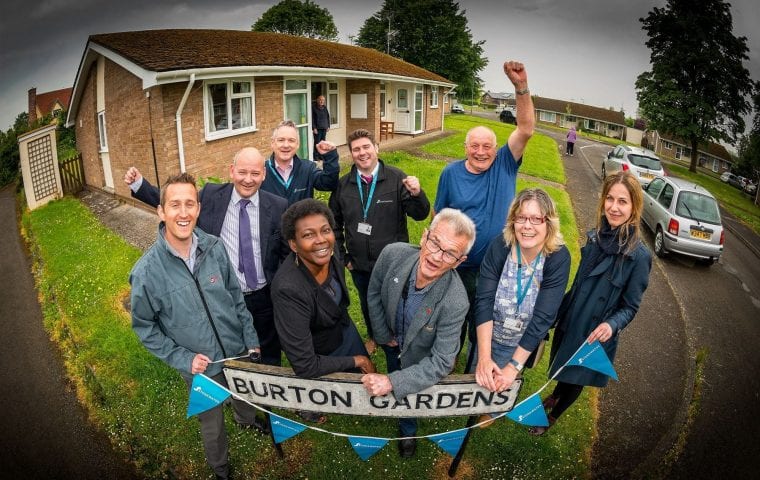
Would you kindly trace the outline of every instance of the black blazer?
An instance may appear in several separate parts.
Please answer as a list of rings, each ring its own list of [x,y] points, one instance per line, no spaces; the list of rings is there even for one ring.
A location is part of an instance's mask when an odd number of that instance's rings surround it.
[[[272,281],[279,265],[289,252],[289,247],[282,237],[280,228],[282,215],[287,208],[287,200],[271,193],[259,190],[259,229],[261,252],[264,263],[263,267],[268,283]],[[234,187],[232,183],[217,184],[207,183],[199,194],[201,209],[197,222],[197,226],[207,233],[219,237]],[[131,193],[133,197],[149,205],[156,207],[160,204],[160,196],[159,189],[149,183],[144,177],[139,191]]]

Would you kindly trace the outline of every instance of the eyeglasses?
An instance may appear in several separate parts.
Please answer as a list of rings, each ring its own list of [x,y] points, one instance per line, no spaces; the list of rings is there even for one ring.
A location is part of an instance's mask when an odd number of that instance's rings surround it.
[[[458,256],[451,252],[443,249],[436,241],[430,238],[430,232],[428,231],[426,236],[425,243],[425,247],[431,254],[435,254],[439,252],[443,252],[441,256],[444,262],[448,264],[452,265],[458,262],[462,257]]]
[[[514,222],[520,224],[524,224],[529,221],[533,225],[539,225],[544,223],[546,218],[545,216],[532,216],[528,217],[523,215],[519,215],[515,217]]]

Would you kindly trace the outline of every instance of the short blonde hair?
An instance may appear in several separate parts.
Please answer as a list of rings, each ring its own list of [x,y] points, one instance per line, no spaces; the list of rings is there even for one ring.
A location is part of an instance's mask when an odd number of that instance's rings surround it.
[[[554,202],[547,192],[539,188],[528,188],[519,192],[511,204],[503,234],[505,242],[509,245],[513,245],[517,243],[515,230],[515,220],[525,202],[534,201],[537,203],[546,223],[547,229],[546,239],[542,248],[542,254],[548,255],[556,251],[564,244],[564,240],[560,230],[560,225],[558,213]]]

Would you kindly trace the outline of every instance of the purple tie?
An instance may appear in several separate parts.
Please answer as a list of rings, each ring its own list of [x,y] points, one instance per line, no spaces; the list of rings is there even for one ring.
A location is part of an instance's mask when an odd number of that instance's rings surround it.
[[[247,199],[242,199],[238,202],[240,207],[239,220],[239,271],[244,274],[247,287],[251,290],[255,290],[258,284],[251,232],[250,220],[246,210],[246,206],[252,202]]]

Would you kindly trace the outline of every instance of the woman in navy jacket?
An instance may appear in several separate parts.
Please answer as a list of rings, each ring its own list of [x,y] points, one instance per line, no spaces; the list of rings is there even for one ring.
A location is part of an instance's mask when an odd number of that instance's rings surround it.
[[[637,312],[648,283],[651,266],[651,254],[640,239],[640,219],[643,206],[643,194],[640,184],[634,175],[627,171],[622,171],[605,178],[599,204],[597,227],[588,234],[587,242],[581,252],[581,260],[573,286],[563,299],[551,350],[549,376],[553,376],[571,357],[585,340],[589,343],[599,340],[610,360],[614,361],[620,332],[631,322]],[[607,375],[579,366],[565,366],[556,378],[558,383],[552,394],[543,401],[544,407],[549,411],[549,422],[552,426],[563,412],[576,401],[585,386],[605,387],[608,381]],[[549,427],[532,427],[529,432],[535,435],[542,435]]]
[[[553,201],[543,189],[533,188],[520,191],[510,207],[503,234],[492,241],[483,260],[476,294],[475,319],[477,333],[476,368],[476,383],[492,391],[502,391],[510,387],[531,355],[546,336],[554,321],[567,285],[570,267],[570,255],[563,242],[559,227],[559,218]]]

